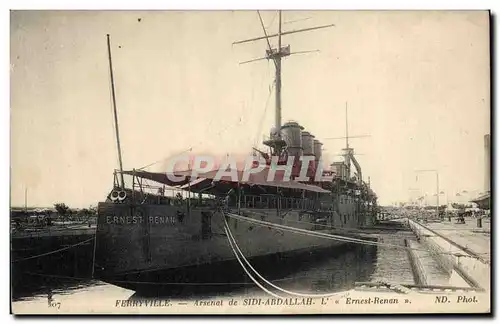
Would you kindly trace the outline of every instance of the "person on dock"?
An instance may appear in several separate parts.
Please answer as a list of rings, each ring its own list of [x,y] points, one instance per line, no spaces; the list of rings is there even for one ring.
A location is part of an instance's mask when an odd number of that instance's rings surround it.
[[[230,205],[232,204],[233,198],[235,201],[236,192],[234,188],[231,188],[226,194],[224,198],[223,197],[224,204],[224,208],[226,211],[230,211]]]
[[[465,224],[465,219],[463,211],[462,213],[461,211],[458,215],[457,220],[457,224]]]

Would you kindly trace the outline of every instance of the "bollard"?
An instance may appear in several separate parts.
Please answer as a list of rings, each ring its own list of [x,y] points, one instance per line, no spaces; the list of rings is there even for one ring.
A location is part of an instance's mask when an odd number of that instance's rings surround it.
[[[477,227],[480,228],[482,227],[482,219],[483,218],[479,217],[477,219]]]

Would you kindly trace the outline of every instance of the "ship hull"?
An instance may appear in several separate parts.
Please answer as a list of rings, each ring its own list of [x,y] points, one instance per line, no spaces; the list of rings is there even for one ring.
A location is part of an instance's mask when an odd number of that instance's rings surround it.
[[[111,284],[135,291],[142,296],[185,296],[216,292],[221,293],[255,287],[255,284],[242,268],[239,262],[235,259],[170,269],[155,270],[115,276],[101,279]],[[253,257],[247,259],[254,269],[267,280],[273,282],[279,286],[284,277],[290,276],[301,269],[319,264],[324,260],[342,255],[347,252],[357,248],[354,244],[345,243],[321,248],[310,248],[266,255]]]
[[[265,209],[259,210],[242,210],[245,219],[238,219],[224,216],[219,212],[212,212],[202,209],[193,209],[187,214],[182,207],[158,205],[122,205],[102,202],[99,206],[99,213],[95,257],[95,276],[103,280],[120,286],[137,290],[142,286],[146,287],[156,284],[171,287],[182,283],[193,284],[233,284],[245,279],[244,272],[236,258],[225,231],[226,221],[230,231],[243,255],[254,265],[267,275],[272,277],[272,273],[269,269],[284,267],[292,259],[304,262],[319,255],[337,253],[347,244],[343,241],[333,240],[297,233],[258,223],[263,222],[324,233],[337,233],[337,231],[313,223],[318,215],[296,211],[288,211],[284,216],[278,217],[276,210]],[[356,227],[357,220],[352,218],[352,223],[344,223],[345,227]]]

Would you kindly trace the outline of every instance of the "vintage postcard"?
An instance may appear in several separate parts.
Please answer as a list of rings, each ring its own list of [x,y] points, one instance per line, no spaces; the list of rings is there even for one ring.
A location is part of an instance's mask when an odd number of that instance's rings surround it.
[[[491,313],[490,169],[490,12],[482,11],[15,11],[10,12],[11,162],[10,261],[12,314],[306,314]]]

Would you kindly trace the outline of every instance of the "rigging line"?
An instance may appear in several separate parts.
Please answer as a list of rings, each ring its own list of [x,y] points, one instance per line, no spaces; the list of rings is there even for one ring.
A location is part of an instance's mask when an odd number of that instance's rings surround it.
[[[241,261],[231,241],[226,228],[225,229],[226,235],[231,248],[235,256],[245,272],[255,284],[265,292],[272,296],[276,298],[282,298],[281,296],[277,295],[272,292],[268,290],[263,286],[250,274],[245,266]]]
[[[191,286],[199,286],[203,285],[208,286],[222,286],[227,285],[225,286],[236,285],[252,285],[252,283],[238,282],[161,282],[139,281],[115,280],[112,282],[121,283],[143,284],[158,285],[168,285]],[[43,277],[64,279],[81,280],[85,280],[100,281],[93,278],[87,277],[80,277],[66,276],[56,275],[37,273],[27,272],[23,272],[23,274],[34,275]],[[294,278],[287,278],[285,279],[279,279],[275,281],[288,281]]]
[[[317,297],[315,298],[324,297],[328,297],[340,294],[342,292],[323,294],[308,294],[295,292],[286,290],[277,286],[273,284],[267,280],[255,270],[250,263],[246,258],[239,247],[227,223],[227,221],[225,217],[224,217],[226,232],[228,232],[236,248],[240,254],[242,258],[248,266],[259,278],[272,287],[282,292],[286,293],[290,295],[305,297]]]
[[[260,14],[260,11],[257,11],[263,30],[269,50],[270,54],[270,56],[272,59],[277,70],[278,68],[278,66],[276,60],[273,56],[273,53],[271,45],[265,28],[264,23]],[[278,49],[278,53],[279,53],[281,49]]]
[[[278,15],[278,11],[276,11],[276,12],[272,19],[270,24],[265,28],[268,29],[272,26],[273,22],[274,24],[275,19]]]
[[[68,279],[79,280],[86,280],[99,281],[91,277],[81,277],[69,276],[55,275],[51,274],[37,273],[26,271],[22,273],[32,275],[45,277],[52,278]]]
[[[275,85],[275,83],[274,81],[270,87],[267,99],[266,98],[265,108],[263,113],[261,117],[261,119],[259,123],[258,130],[255,141],[254,142],[254,148],[257,144],[257,142],[260,134],[262,130],[263,123],[266,115],[267,110],[269,106],[269,102]]]
[[[138,169],[136,170],[142,170],[152,166],[156,164],[167,160],[171,158],[172,157],[165,157]],[[193,148],[195,148],[200,146],[203,144],[204,140],[200,140],[198,143],[190,147],[189,149],[185,150],[177,154],[181,154],[189,151],[192,152]],[[226,128],[221,131],[218,131],[220,132],[213,135],[219,136],[224,132],[228,130],[231,126],[233,126],[235,125],[231,123],[227,125]],[[211,125],[213,121],[213,119],[211,119],[207,127],[207,131]]]
[[[311,19],[311,17],[306,17],[308,18],[304,18],[290,21],[283,22],[283,24],[291,24],[297,22],[303,21]]]
[[[138,170],[142,170],[151,167],[151,166],[166,160],[170,159],[172,157],[165,157],[167,158],[163,158],[147,165],[137,169]],[[192,152],[193,147],[196,147],[196,145],[191,147],[190,148],[180,152],[176,154],[179,155],[188,152]]]
[[[224,129],[213,135],[217,136],[221,136],[224,133],[230,128],[235,126],[236,125],[241,123],[240,119],[236,124],[234,123],[228,123]],[[138,169],[136,170],[142,170],[152,166],[156,164],[167,160],[171,158],[172,157],[165,157]],[[205,139],[202,139],[196,144],[190,147],[189,149],[185,150],[177,154],[181,154],[189,151],[192,152],[194,147],[195,148],[196,148],[200,146],[204,143]],[[207,126],[207,131],[212,124],[213,120],[212,118]],[[243,105],[241,111],[240,115],[242,115],[244,109]]]
[[[14,260],[10,262],[13,263],[24,261],[27,260],[41,257],[53,254],[66,250],[70,249],[77,246],[81,245],[90,241],[94,240],[94,236],[93,238],[85,240],[76,244],[66,247],[56,250],[41,254],[25,258]]]

